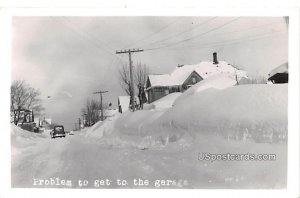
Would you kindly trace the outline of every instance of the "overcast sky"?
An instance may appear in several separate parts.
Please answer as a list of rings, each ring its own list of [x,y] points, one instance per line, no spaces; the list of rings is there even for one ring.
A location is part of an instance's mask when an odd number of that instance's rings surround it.
[[[283,17],[183,17],[178,16],[174,17],[13,17],[12,28],[12,80],[20,79],[25,80],[34,87],[40,89],[44,105],[46,109],[46,117],[50,117],[56,122],[64,125],[69,129],[73,128],[81,114],[82,107],[87,98],[99,99],[99,95],[92,95],[93,91],[105,90],[109,91],[104,98],[106,103],[111,102],[115,108],[117,104],[117,96],[126,94],[119,85],[117,70],[123,64],[128,64],[128,56],[124,54],[117,55],[114,51],[131,48],[141,48],[146,51],[133,54],[133,63],[140,62],[146,64],[154,74],[171,72],[179,64],[194,64],[203,61],[211,61],[213,52],[218,52],[218,59],[236,65],[246,71],[250,77],[261,76],[266,76],[271,69],[283,63],[288,61],[288,33],[286,21]],[[52,97],[47,99],[47,95]]]

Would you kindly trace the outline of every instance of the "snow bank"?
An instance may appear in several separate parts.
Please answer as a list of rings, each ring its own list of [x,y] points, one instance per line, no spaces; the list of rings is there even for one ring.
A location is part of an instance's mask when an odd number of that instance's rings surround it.
[[[161,142],[157,142],[157,136],[151,128],[153,124],[165,111],[150,110],[141,110],[133,112],[129,111],[119,115],[119,117],[112,122],[109,123],[106,121],[95,126],[92,130],[93,130],[88,137],[95,137],[99,141],[105,142],[106,144],[111,145],[115,147],[125,147],[123,146],[137,147],[142,149],[147,148],[154,146],[161,145]],[[105,126],[105,122],[109,127],[109,133],[104,134]],[[163,133],[165,132],[159,131]]]
[[[181,128],[196,133],[214,133],[226,135],[228,137],[244,138],[251,137],[255,139],[265,138],[272,138],[277,137],[285,139],[287,131],[287,85],[266,85],[268,84],[252,85],[240,85],[221,90],[213,89],[209,89],[199,92],[195,91],[193,95],[182,95],[181,99],[176,101],[173,108],[169,109],[160,119],[155,125],[159,125],[172,123]]]
[[[41,139],[44,138],[49,138],[50,136],[49,134],[43,133],[36,133],[24,130],[19,127],[18,127],[13,124],[11,124],[11,138],[17,141],[13,141],[14,143],[17,142],[24,143],[34,141],[39,138]]]
[[[155,101],[150,104],[146,104],[144,108],[144,109],[148,110],[153,109],[160,110],[170,108],[172,107],[174,102],[182,93],[180,92],[177,92],[169,94],[168,95]]]
[[[106,121],[95,124],[87,133],[87,137],[94,137],[99,140],[104,138],[112,144],[129,144],[143,149],[155,146],[164,146],[171,142],[184,142],[188,144],[192,142],[198,134],[217,134],[232,139],[246,139],[250,138],[264,142],[269,141],[286,140],[287,134],[287,84],[281,84],[272,85],[262,84],[255,84],[232,86],[233,80],[225,76],[222,78],[210,78],[210,89],[205,82],[199,83],[193,88],[191,88],[181,95],[174,94],[161,99],[158,103],[162,106],[169,105],[176,99],[173,107],[160,110],[155,109],[147,110],[141,110],[133,112],[126,112]]]
[[[105,135],[107,135],[111,133],[113,131],[114,127],[116,121],[120,115],[120,113],[116,112],[115,113],[112,117],[110,117],[103,121],[100,121],[95,124],[90,128],[86,131],[86,133],[85,137],[91,137],[97,140],[101,138]]]
[[[229,75],[230,74],[225,74],[221,73],[223,74],[218,74],[210,77],[199,82],[191,87],[182,94],[175,102],[175,103],[178,101],[187,97],[195,94],[195,93],[203,91],[210,88],[219,89],[223,89],[234,86],[236,85],[236,81],[235,76]]]
[[[20,152],[22,148],[27,148],[25,147],[33,146],[38,143],[47,139],[50,138],[50,135],[45,133],[35,133],[24,130],[18,127],[13,124],[11,124],[11,140],[12,156],[19,153]]]

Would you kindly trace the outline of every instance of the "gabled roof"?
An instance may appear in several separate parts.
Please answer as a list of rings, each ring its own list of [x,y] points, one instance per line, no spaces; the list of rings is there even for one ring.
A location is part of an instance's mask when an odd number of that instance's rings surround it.
[[[186,80],[191,74],[195,69],[196,68],[195,65],[183,65],[185,66],[177,67],[176,67],[170,75],[170,77],[172,80],[172,84],[175,85],[179,85],[183,84]]]
[[[173,85],[171,78],[169,74],[156,74],[152,75],[148,75],[148,78],[150,82],[152,87],[157,86],[169,86]]]
[[[182,85],[191,74],[191,73],[195,71],[198,74],[204,79],[211,76],[222,73],[227,73],[230,75],[237,75],[239,80],[243,77],[247,78],[246,72],[242,70],[239,70],[235,68],[231,65],[224,61],[220,61],[217,65],[212,63],[214,62],[204,61],[197,64],[191,65],[184,65],[180,67],[176,67],[171,73],[172,74],[154,75],[150,75],[148,76],[152,87],[159,86],[163,86]]]

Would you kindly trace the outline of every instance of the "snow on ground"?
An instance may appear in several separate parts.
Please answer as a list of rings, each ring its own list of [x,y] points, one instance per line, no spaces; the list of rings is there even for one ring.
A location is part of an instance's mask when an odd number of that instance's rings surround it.
[[[164,97],[159,99],[155,101],[150,104],[145,104],[144,107],[145,110],[155,109],[156,110],[162,110],[167,108],[171,108],[172,107],[174,102],[182,93],[180,92],[176,92],[169,94]]]
[[[199,84],[184,93],[180,96],[174,94],[163,98],[156,103],[161,104],[170,104],[174,102],[174,107],[162,109],[141,110],[134,112],[127,112],[122,114],[113,121],[104,121],[104,123],[97,123],[88,134],[104,141],[109,144],[116,145],[129,145],[144,149],[165,146],[173,142],[178,142],[183,145],[189,145],[198,134],[209,134],[218,135],[230,139],[238,139],[240,140],[253,139],[258,142],[285,142],[287,139],[287,85],[268,85],[264,84],[258,85],[242,85],[231,87],[230,79],[224,76],[218,80],[211,79],[213,88],[203,89],[206,83]],[[104,131],[107,135],[103,138]],[[224,90],[224,86],[230,86]],[[221,81],[222,86],[219,85]]]
[[[88,136],[109,140],[113,144],[128,144],[143,148],[159,146],[165,146],[170,142],[176,142],[178,141],[187,143],[198,134],[210,133],[219,135],[228,139],[253,139],[258,142],[285,142],[287,139],[287,84],[278,85],[256,84],[233,86],[234,80],[227,76],[220,76],[217,78],[212,77],[209,81],[211,86],[207,86],[206,82],[199,83],[182,94],[171,94],[157,101],[154,106],[161,108],[150,108],[133,112],[127,112],[109,120],[95,124],[87,133]],[[106,134],[105,138],[102,138],[104,133]]]
[[[194,137],[198,133],[210,133],[233,139],[253,139],[257,141],[269,142],[278,141],[286,141],[287,137],[287,85],[277,85],[257,84],[241,85],[219,90],[211,88],[198,92],[197,91],[201,86],[200,82],[193,90],[191,89],[184,93],[175,100],[173,107],[160,111],[143,110],[134,112],[128,112],[119,117],[118,121],[114,127],[113,137],[124,138],[128,141],[136,141],[138,145],[142,141],[147,141],[147,144],[156,145],[159,143],[165,145],[169,142],[174,142],[180,140],[185,141],[184,138]]]
[[[178,141],[168,145],[167,147],[153,147],[149,149],[143,149],[127,146],[118,147],[93,141],[80,135],[83,131],[80,132],[76,131],[75,135],[64,138],[54,139],[40,137],[36,137],[36,144],[33,146],[24,146],[22,152],[17,154],[12,160],[12,187],[31,187],[66,188],[61,183],[53,185],[34,185],[34,179],[50,180],[50,178],[64,180],[70,180],[72,184],[70,188],[79,188],[78,184],[78,180],[85,180],[89,181],[88,185],[82,188],[261,188],[284,188],[286,185],[286,145],[276,144],[258,144],[252,141],[241,142],[243,141],[226,140],[220,137],[200,134],[194,139],[195,143],[191,145],[183,147]],[[242,153],[251,153],[255,154],[262,153],[276,154],[277,158],[276,161],[203,161],[198,159],[201,152],[220,153],[225,153],[229,152],[233,154]],[[162,186],[158,180],[170,180],[178,182],[185,180],[187,181],[187,186],[178,185]],[[150,186],[134,186],[133,179],[149,179]],[[105,180],[108,179],[111,181],[111,186],[94,187],[95,180]],[[120,186],[116,184],[117,179],[127,180],[128,185],[124,186]],[[22,136],[22,141],[28,138]]]
[[[266,136],[270,138],[280,136],[280,138],[286,139],[287,127],[287,84],[278,84],[274,85],[260,84],[251,84],[247,85],[241,85],[227,88],[222,90],[210,89],[201,92],[197,92],[188,97],[175,101],[173,108],[168,110],[160,119],[158,123],[172,122],[179,126],[195,132],[211,132],[226,135],[248,135],[254,138],[261,138],[261,135]]]
[[[234,86],[237,84],[235,77],[235,76],[222,73],[221,74],[217,74],[213,76],[207,78],[201,81],[194,85],[183,93],[177,100],[178,101],[181,99],[188,97],[195,94],[195,93],[203,91],[210,88],[219,89],[223,89]]]
[[[11,147],[12,157],[21,152],[23,148],[27,147],[34,146],[37,144],[37,140],[40,141],[44,141],[45,139],[50,137],[50,134],[42,133],[44,134],[39,134],[27,131],[24,130],[18,127],[13,124],[11,124]]]
[[[47,179],[51,177],[72,180],[74,188],[78,188],[77,179],[85,179],[89,181],[87,188],[94,188],[93,181],[97,179],[109,179],[113,182],[111,186],[103,186],[99,188],[158,188],[154,185],[155,180],[164,179],[179,181],[185,180],[189,183],[183,188],[286,188],[287,146],[285,142],[278,143],[273,137],[285,139],[287,131],[287,85],[241,85],[222,89],[210,88],[197,92],[200,85],[176,98],[173,107],[162,109],[141,110],[133,112],[128,111],[97,123],[92,127],[79,131],[75,131],[75,135],[57,139],[52,139],[45,134],[37,134],[24,131],[12,125],[12,148],[13,152],[12,165],[12,187],[65,187],[63,186],[33,186],[33,178]],[[276,161],[204,161],[197,159],[202,152],[208,152],[214,154],[248,154],[276,154]],[[140,178],[150,180],[151,186],[134,186],[132,180]],[[115,181],[122,178],[130,182],[125,186],[118,186]],[[159,186],[163,188],[182,188],[182,186]],[[162,101],[170,103],[174,98],[170,96],[170,100]],[[267,136],[257,138],[258,133]],[[265,137],[269,141],[263,141]]]
[[[93,138],[96,140],[103,137],[104,135],[108,135],[108,134],[112,133],[112,132],[114,128],[115,122],[118,118],[120,115],[117,111],[112,117],[108,117],[105,121],[100,121],[95,124],[91,127],[85,132],[85,137],[88,137]]]

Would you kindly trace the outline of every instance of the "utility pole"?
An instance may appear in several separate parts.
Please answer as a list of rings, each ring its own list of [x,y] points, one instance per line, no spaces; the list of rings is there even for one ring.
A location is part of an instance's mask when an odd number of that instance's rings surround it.
[[[82,119],[78,118],[79,130],[80,132],[81,128],[81,120]]]
[[[107,93],[109,91],[100,91],[92,93],[95,94],[100,94],[100,102],[101,116],[101,121],[103,121],[104,120],[103,115],[103,108],[102,99],[102,95],[103,93]]]
[[[83,129],[85,127],[86,123],[86,114],[84,113],[82,113],[82,121]]]
[[[129,50],[117,51],[116,50],[116,54],[128,53],[129,57],[130,74],[130,94],[132,109],[132,111],[135,111],[134,94],[135,96],[134,91],[133,78],[133,74],[132,61],[131,54],[135,52],[141,52],[145,50],[139,49],[127,49]]]

